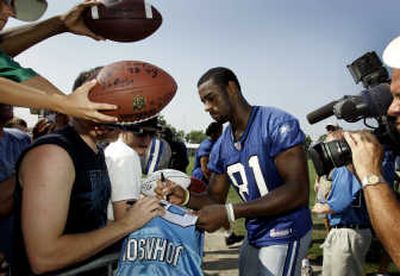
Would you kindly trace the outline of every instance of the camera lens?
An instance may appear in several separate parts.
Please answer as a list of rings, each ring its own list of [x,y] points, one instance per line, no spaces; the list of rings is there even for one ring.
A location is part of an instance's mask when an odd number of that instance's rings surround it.
[[[313,163],[316,170],[317,175],[321,176],[327,174],[335,167],[340,167],[349,164],[351,161],[351,151],[349,146],[343,138],[342,140],[336,140],[324,143],[324,142],[318,143],[311,147],[309,151],[309,155]]]

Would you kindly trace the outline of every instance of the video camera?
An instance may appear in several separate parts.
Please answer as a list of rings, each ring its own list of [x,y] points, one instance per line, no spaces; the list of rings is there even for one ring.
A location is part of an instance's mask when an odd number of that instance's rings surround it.
[[[400,152],[400,135],[397,130],[395,124],[395,118],[385,115],[392,101],[392,96],[390,90],[390,81],[388,72],[375,52],[368,52],[347,66],[356,83],[362,82],[365,89],[357,95],[347,95],[340,99],[329,103],[311,112],[306,116],[310,124],[316,123],[333,115],[348,122],[355,122],[364,119],[364,125],[371,129],[381,144],[396,152]],[[335,167],[339,167],[351,163],[351,150],[345,139],[327,142],[320,142],[312,146],[309,150],[309,154],[316,169],[316,173],[320,176],[328,174]],[[377,128],[367,124],[366,118],[374,118],[377,122]]]

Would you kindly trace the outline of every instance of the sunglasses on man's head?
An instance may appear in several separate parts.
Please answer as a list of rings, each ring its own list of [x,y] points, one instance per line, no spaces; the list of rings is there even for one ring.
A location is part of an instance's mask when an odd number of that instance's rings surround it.
[[[152,137],[156,135],[157,131],[155,129],[151,129],[136,127],[138,128],[130,128],[129,131],[132,131],[134,134],[135,135],[139,137],[143,137],[148,136]]]

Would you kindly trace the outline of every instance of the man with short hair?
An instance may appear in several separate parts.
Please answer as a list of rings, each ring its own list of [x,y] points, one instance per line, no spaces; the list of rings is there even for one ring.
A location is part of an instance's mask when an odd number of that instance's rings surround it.
[[[221,135],[223,130],[223,125],[217,122],[211,122],[208,126],[205,133],[208,137],[201,142],[195,154],[195,158],[194,165],[191,176],[202,181],[208,185],[209,179],[211,173],[207,168],[209,161],[210,154],[215,143]],[[234,232],[230,223],[226,223],[223,227],[225,231],[225,245],[229,246],[242,241],[245,237],[242,235],[236,235]]]
[[[208,183],[209,178],[211,174],[207,167],[209,160],[209,156],[211,152],[213,146],[217,140],[222,134],[223,128],[222,124],[215,122],[211,122],[208,126],[206,130],[206,134],[208,137],[201,142],[198,149],[196,150],[195,157],[194,166],[192,172],[192,176],[203,181],[203,182]]]
[[[138,200],[136,204],[127,210],[126,214],[122,219],[107,225],[107,205],[110,199],[111,187],[103,151],[96,144],[109,136],[110,128],[87,120],[72,118],[70,126],[39,138],[23,155],[20,160],[17,171],[17,182],[15,196],[17,200],[16,238],[15,245],[16,258],[12,266],[14,275],[23,275],[47,273],[58,273],[85,263],[108,247],[121,239],[131,232],[141,227],[154,217],[164,213],[157,199],[149,197]],[[88,75],[94,77],[95,73]]]
[[[111,182],[111,200],[113,217],[109,212],[109,217],[119,221],[126,213],[126,207],[129,200],[137,200],[140,195],[140,189],[142,172],[140,160],[140,157],[144,156],[150,143],[158,128],[157,121],[157,117],[140,123],[124,126],[119,134],[118,140],[109,144],[105,149],[105,153],[106,161]]]
[[[382,176],[382,162],[384,154],[382,145],[378,141],[371,133],[365,131],[363,132],[345,132],[345,138],[351,148],[353,164],[357,175],[361,182],[366,201],[368,211],[373,228],[377,236],[380,240],[396,265],[400,268],[400,230],[400,204],[392,188]],[[383,54],[383,59],[386,64],[392,68],[392,75],[391,90],[393,97],[393,101],[387,112],[390,116],[396,117],[396,125],[397,131],[400,131],[400,37],[396,37],[386,48]]]
[[[199,209],[197,226],[212,233],[228,221],[233,222],[238,218],[246,218],[247,239],[242,245],[239,263],[240,275],[300,275],[301,261],[306,255],[311,239],[311,219],[308,207],[308,189],[309,183],[306,156],[303,145],[305,136],[301,130],[298,121],[292,115],[275,108],[250,105],[242,94],[238,79],[230,69],[219,67],[208,70],[198,81],[198,92],[205,109],[213,119],[220,123],[230,122],[223,134],[213,147],[208,168],[212,171],[207,194],[203,195],[194,195],[171,183],[157,186],[157,194],[167,195],[172,203],[185,204],[191,208]],[[230,183],[242,199],[243,203],[225,205]]]

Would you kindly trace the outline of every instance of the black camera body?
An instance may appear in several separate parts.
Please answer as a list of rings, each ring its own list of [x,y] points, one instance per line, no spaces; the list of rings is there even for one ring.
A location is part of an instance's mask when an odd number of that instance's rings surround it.
[[[392,96],[390,90],[390,81],[388,72],[383,66],[381,61],[375,52],[369,52],[359,58],[347,66],[356,83],[362,82],[366,90],[362,91],[359,95],[351,96],[346,96],[336,101],[334,101],[308,114],[306,119],[312,124],[320,121],[334,114],[339,119],[343,119],[348,122],[355,122],[364,118],[364,124],[371,129],[379,141],[386,148],[395,152],[400,152],[400,135],[396,128],[395,122],[395,118],[385,115],[392,101]],[[320,142],[311,146],[308,153],[315,167],[317,175],[321,176],[327,174],[335,167],[343,166],[351,163],[351,150],[345,139],[326,142]],[[373,118],[378,122],[378,127],[373,128],[366,123],[366,118]]]

